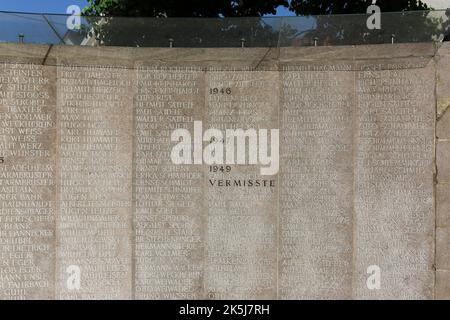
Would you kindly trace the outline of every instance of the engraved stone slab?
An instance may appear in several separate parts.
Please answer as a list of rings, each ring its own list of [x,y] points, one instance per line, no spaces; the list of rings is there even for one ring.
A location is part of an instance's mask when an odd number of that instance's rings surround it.
[[[274,71],[255,71],[237,66],[208,71],[206,75],[206,85],[205,130],[210,129],[220,131],[212,139],[224,146],[222,161],[206,168],[206,188],[205,210],[208,219],[206,241],[206,262],[205,289],[209,298],[222,299],[275,299],[277,295],[278,193],[278,156],[278,141],[272,142],[275,138],[272,129],[278,129],[279,73]],[[243,134],[242,138],[236,137],[240,129]],[[238,160],[241,155],[246,157],[242,162]],[[271,172],[265,173],[264,169],[272,168]],[[266,163],[266,157],[272,160]]]
[[[356,298],[411,299],[433,298],[434,228],[433,174],[434,118],[434,100],[433,87],[434,69],[432,63],[425,67],[420,63],[396,60],[380,64],[362,63],[356,75],[357,99],[357,130],[355,146],[356,163],[355,168],[355,238]],[[381,275],[381,284],[378,290],[370,290],[366,283],[368,268],[375,265]]]
[[[281,164],[279,270],[279,298],[284,299],[342,299],[351,298],[352,290],[352,177],[352,121],[354,100],[353,93],[353,76],[351,64],[345,63],[314,64],[286,62],[281,68],[281,117],[280,121],[281,139]]]
[[[294,48],[233,48],[213,49],[56,47],[0,44],[0,279],[0,298],[9,299],[276,299],[360,299],[427,298],[448,296],[447,270],[438,270],[434,288],[434,201],[433,194],[435,105],[447,105],[449,44],[442,45],[434,62],[435,45],[425,44]],[[225,134],[227,129],[248,129],[240,155],[245,155],[244,163],[205,162],[203,149],[212,143],[225,145],[238,140]],[[450,182],[447,113],[439,113],[437,159],[439,182]],[[280,129],[280,170],[269,175],[262,174],[265,142],[267,156],[274,150],[271,144],[272,129]],[[437,267],[448,268],[448,229],[438,229]],[[437,185],[438,225],[447,226],[448,206],[438,199],[446,199],[447,185]],[[182,154],[187,163],[174,163],[172,150],[181,140]],[[368,270],[381,273],[380,288],[373,289],[370,284]],[[435,98],[435,62],[439,71]],[[206,138],[202,135],[207,129],[216,130]],[[183,128],[183,139],[173,132]],[[259,135],[267,129],[266,141]],[[257,150],[249,147],[253,138]],[[209,149],[210,155],[221,155]]]
[[[59,182],[58,251],[58,299],[129,299],[133,296],[131,282],[132,276],[132,170],[133,148],[132,128],[133,124],[133,72],[127,69],[104,65],[96,66],[60,65],[58,69],[58,120]],[[79,283],[72,279],[79,279]]]
[[[343,161],[349,163],[350,177],[345,177],[345,166],[340,167],[338,157],[324,156],[331,161],[321,171],[330,170],[323,180],[323,189],[313,193],[313,189],[292,188],[298,197],[310,193],[313,205],[308,212],[318,222],[300,225],[298,235],[304,237],[310,232],[309,242],[320,244],[315,247],[302,245],[299,236],[292,243],[298,245],[300,271],[287,273],[287,281],[281,283],[292,283],[292,275],[301,275],[291,291],[291,298],[305,297],[382,298],[433,298],[434,264],[433,152],[434,136],[434,65],[431,61],[434,54],[434,46],[430,44],[413,45],[379,46],[344,47],[330,48],[281,49],[280,63],[287,65],[286,69],[302,66],[297,76],[300,80],[308,76],[307,70],[348,73],[333,84],[340,94],[348,93],[347,122],[331,121],[335,128],[339,128],[348,135],[322,133],[328,139],[344,137],[341,141]],[[327,198],[323,202],[324,190],[332,184],[331,175],[341,174],[335,194],[336,202],[342,201],[341,210],[337,205],[321,212],[317,206],[334,202]],[[336,232],[313,231],[320,223],[325,223],[324,212],[331,215],[341,213],[342,228],[337,228],[337,222],[331,224]],[[380,289],[369,288],[367,270],[373,270],[381,271],[383,278]],[[299,113],[308,97],[302,84],[291,86],[302,94],[291,108]],[[316,87],[310,91],[323,98],[330,91],[339,97],[325,82],[315,79]],[[318,167],[320,145],[316,144],[312,149],[300,154],[299,159],[312,155],[312,167]],[[307,201],[298,201],[291,209],[297,219],[304,219],[305,215],[297,209],[306,205]],[[282,163],[282,183],[287,183],[283,173],[289,170],[301,170],[304,166],[298,165],[291,168]],[[347,269],[341,264],[346,261],[343,254],[344,242],[348,247]],[[314,178],[305,179],[305,175],[297,183],[310,185]],[[292,120],[299,132],[308,125]],[[316,262],[308,266],[311,254],[317,256]],[[292,143],[286,145],[287,155],[292,154]],[[280,241],[280,253],[285,249],[283,235]],[[335,239],[347,239],[334,248]],[[281,218],[284,203],[290,203],[281,197]],[[283,99],[294,99],[292,94],[284,94]],[[315,134],[328,125],[316,126]],[[286,253],[287,261],[295,251]],[[325,101],[318,100],[317,105],[326,105]],[[331,103],[337,103],[340,99],[330,99]],[[307,144],[299,145],[303,152]],[[302,272],[306,271],[310,273],[302,278]],[[339,142],[329,143],[336,148]],[[328,90],[320,90],[319,85],[324,86]],[[314,170],[308,170],[306,174],[312,175]],[[282,102],[282,113],[285,105],[290,103]],[[288,227],[292,228],[295,224],[289,222]],[[333,262],[325,263],[330,256]],[[279,279],[283,279],[282,268]],[[286,258],[281,254],[281,261]]]
[[[15,58],[0,63],[0,299],[54,299],[55,251],[55,231],[56,199],[55,195],[56,169],[55,139],[56,135],[56,115],[55,111],[56,95],[55,87],[56,71],[54,67],[41,66],[39,59]]]
[[[136,63],[137,91],[135,106],[135,133],[134,178],[135,202],[135,294],[137,299],[203,299],[204,241],[204,220],[205,214],[202,208],[204,190],[203,185],[203,174],[201,168],[191,165],[178,165],[171,162],[171,150],[175,143],[171,141],[172,132],[177,129],[185,129],[192,132],[194,121],[202,118],[204,94],[204,72],[197,67],[186,65],[164,65],[151,60]]]

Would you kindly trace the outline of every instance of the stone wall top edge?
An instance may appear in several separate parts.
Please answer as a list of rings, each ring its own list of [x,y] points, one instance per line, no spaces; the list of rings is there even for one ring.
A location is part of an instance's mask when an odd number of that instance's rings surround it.
[[[276,70],[277,64],[316,63],[338,61],[364,61],[368,60],[430,58],[435,56],[439,45],[432,43],[388,44],[348,46],[294,47],[284,48],[142,48],[120,47],[92,47],[82,46],[19,44],[2,43],[0,47],[0,61],[7,62],[23,61],[28,59],[32,61],[42,61],[45,65],[60,64],[87,65],[116,65],[120,67],[133,68],[141,64],[189,64],[203,66],[232,66],[253,67],[257,70],[271,69]],[[450,43],[444,43],[439,46],[439,54],[450,52]]]
[[[409,58],[426,57],[431,58],[435,56],[437,48],[435,43],[428,43],[387,44],[358,45],[356,46],[332,46],[310,47],[292,47],[280,49],[280,62],[284,63],[289,62],[303,62],[310,61],[333,60],[369,60],[373,59],[377,60],[382,59]]]
[[[437,55],[450,55],[450,42],[444,42],[439,45],[439,48],[437,52]]]

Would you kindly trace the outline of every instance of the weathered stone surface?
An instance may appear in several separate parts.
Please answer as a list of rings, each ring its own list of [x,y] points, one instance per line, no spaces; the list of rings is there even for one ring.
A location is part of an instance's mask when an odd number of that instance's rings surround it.
[[[135,227],[135,277],[134,281],[135,295],[136,299],[199,299],[204,298],[203,292],[205,236],[205,213],[203,209],[203,173],[201,167],[190,165],[177,165],[171,162],[171,150],[175,143],[171,141],[171,135],[174,130],[183,128],[192,131],[194,121],[202,118],[204,95],[204,72],[194,66],[166,66],[150,59],[136,64],[137,92],[135,103],[135,153],[134,157]]]
[[[58,139],[59,173],[58,189],[59,203],[57,249],[58,299],[132,299],[132,214],[133,105],[134,73],[129,70],[106,65],[96,66],[60,65],[58,69]],[[77,277],[77,271],[81,280],[79,288],[70,285],[71,278]]]
[[[434,124],[434,71],[433,63],[424,68],[410,70],[404,62],[385,65],[363,63],[356,76],[357,112],[356,122],[357,130],[355,145],[355,228],[356,298],[411,299],[433,298],[434,276],[432,266],[434,262],[434,219],[433,176]],[[381,287],[377,290],[370,290],[366,284],[367,270],[372,265],[379,267],[381,271]]]
[[[444,115],[450,106],[450,43],[447,42],[442,44],[437,52],[436,60],[437,62],[437,70],[436,68],[437,76],[436,81],[437,103],[437,114],[438,118]],[[438,137],[440,133],[440,127],[438,124]]]
[[[158,65],[175,66],[179,65],[186,66],[195,66],[203,68],[205,70],[214,70],[223,71],[232,69],[243,71],[261,70],[270,71],[278,71],[277,67],[278,57],[279,53],[277,49],[269,48],[206,48],[208,49],[194,48],[135,48],[133,55],[133,59],[137,62],[142,61],[151,62]]]
[[[436,58],[436,74],[437,112],[436,135],[438,139],[436,145],[436,165],[437,169],[436,202],[436,222],[437,226],[436,233],[436,287],[435,291],[436,295],[436,299],[450,299],[450,271],[449,240],[450,212],[449,196],[450,194],[450,167],[449,163],[450,149],[450,47],[450,43],[445,43],[440,46]]]
[[[437,184],[436,189],[436,221],[437,227],[450,227],[450,184]]]
[[[436,101],[445,101],[449,91],[445,70],[448,65],[448,46],[443,44],[434,62],[435,44],[422,44],[272,49],[266,48],[185,49],[155,48],[96,48],[7,45],[0,44],[0,75],[0,156],[7,155],[0,169],[0,298],[135,299],[310,299],[427,298],[448,296],[447,271],[439,270],[434,288],[434,220],[433,177],[435,109]],[[173,130],[184,128],[194,137],[194,121],[201,121],[204,129],[280,129],[280,172],[263,176],[260,165],[174,164],[170,155],[176,142],[171,140]],[[437,147],[438,182],[450,182],[448,141],[440,141]],[[448,226],[447,185],[437,185],[438,226]],[[437,268],[448,268],[447,228],[438,231]],[[17,88],[8,84],[14,79],[6,72],[38,71],[26,78],[33,86]],[[377,266],[381,272],[381,288],[372,290],[367,287],[368,267]],[[23,131],[29,123],[10,122],[36,116],[47,126]],[[232,186],[236,181],[273,180],[268,186]],[[448,139],[445,113],[436,129],[439,139]],[[24,261],[35,269],[18,272],[7,267]],[[435,98],[435,61],[441,70]],[[10,246],[14,241],[32,242],[34,246]],[[42,106],[31,110],[16,108],[18,104]],[[41,230],[30,238],[20,230]],[[191,140],[190,147],[209,144]],[[41,174],[47,177],[38,184],[33,183]]]
[[[246,156],[245,164],[232,165],[227,162],[206,167],[206,180],[205,210],[208,221],[206,235],[206,259],[205,288],[208,298],[223,299],[277,299],[278,189],[278,162],[275,171],[267,175],[261,173],[265,164],[249,164],[249,157],[258,154],[258,161],[261,161],[261,148],[271,144],[271,129],[278,129],[279,73],[272,71],[240,71],[240,66],[234,66],[230,63],[229,69],[224,71],[207,71],[206,76],[206,102],[204,123],[205,129],[212,128],[220,130],[222,137],[214,137],[218,140],[224,139],[225,149],[224,156],[229,157],[228,143],[238,144],[240,140],[228,135],[229,129],[240,129],[252,131],[259,144],[253,154],[247,147],[244,152]],[[268,131],[267,142],[260,141],[260,129]],[[239,156],[233,150],[235,158]]]
[[[56,65],[56,61],[54,57],[49,57],[47,53],[51,52],[52,46],[46,45],[28,45],[20,44],[4,43],[0,43],[0,61],[8,63],[27,63],[32,62],[39,65],[44,65],[47,63],[54,66]]]
[[[281,284],[291,284],[291,298],[431,298],[433,294],[433,257],[434,211],[433,205],[434,67],[430,61],[435,50],[432,45],[417,46],[410,45],[397,47],[380,46],[348,48],[323,48],[285,49],[281,49],[280,60],[285,70],[300,70],[296,76],[300,82],[282,95],[282,113],[291,104],[294,112],[301,113],[311,107],[311,117],[302,116],[297,120],[293,117],[281,117],[282,136],[294,134],[282,125],[292,120],[297,132],[306,131],[307,125],[314,129],[305,140],[299,139],[299,143],[282,143],[288,155],[299,154],[300,161],[292,168],[282,161],[281,170],[281,183],[291,187],[281,191],[279,216],[283,217],[284,193],[287,189],[297,202],[290,210],[298,221],[309,214],[312,224],[298,223],[298,233],[290,232],[282,233],[280,240],[281,262],[295,264],[292,258],[296,252],[301,262],[298,269],[285,269],[291,271]],[[384,283],[379,290],[369,290],[366,284],[368,267],[379,266]],[[290,183],[283,173],[303,169],[306,173],[297,177],[297,185]],[[289,234],[298,235],[290,240],[298,251],[290,250],[286,260],[282,254]],[[311,186],[319,182],[313,177],[314,172],[323,173],[322,186],[315,192]],[[302,209],[309,203],[304,199],[310,193],[312,205],[305,215]],[[412,273],[421,280],[415,285],[410,277]],[[311,156],[311,168],[301,161]],[[294,229],[296,224],[288,221],[287,228]],[[295,101],[295,91],[304,93]],[[335,185],[335,190],[329,193],[325,191]],[[324,220],[323,215],[328,216],[336,220]],[[308,96],[320,97],[310,102]],[[280,279],[283,279],[283,268],[280,268]],[[321,211],[320,206],[332,206]],[[324,231],[326,221],[332,221]],[[315,247],[308,247],[308,243],[316,243]],[[300,190],[306,183],[310,188]],[[332,76],[331,81],[326,78],[327,73]],[[333,83],[331,90],[326,83]],[[328,153],[319,154],[324,148]],[[310,150],[305,147],[312,142]],[[323,157],[324,166],[319,166]],[[312,77],[308,71],[315,71]],[[326,117],[329,110],[332,117]],[[316,61],[314,51],[319,57]]]
[[[56,133],[56,115],[55,111],[56,97],[55,87],[56,75],[56,67],[43,67],[38,59],[17,57],[0,63],[0,299],[54,299],[55,251],[55,220],[57,212],[56,205],[56,177],[57,173],[55,145]]]
[[[281,135],[280,210],[279,277],[279,298],[284,299],[348,299],[352,297],[353,246],[352,229],[353,192],[352,151],[352,121],[354,100],[353,89],[354,74],[350,71],[352,66],[344,63],[311,66],[307,64],[295,64],[287,62],[282,67],[280,125]]]
[[[436,281],[435,298],[441,300],[449,300],[450,298],[450,270],[437,270],[436,273]]]
[[[448,109],[446,112],[442,113],[436,123],[436,135],[439,140],[446,140],[450,141],[450,113]]]
[[[312,47],[280,48],[280,61],[286,63],[288,62],[292,64],[302,62],[306,62],[322,64],[329,61],[335,61],[374,60],[381,60],[404,59],[410,60],[425,59],[430,60],[435,56],[437,48],[434,43],[417,43],[413,44],[397,44],[395,45],[387,44],[360,46],[340,46],[330,47],[326,46]]]
[[[436,230],[436,267],[439,269],[445,269],[450,270],[450,228],[444,227],[437,227]]]
[[[437,141],[436,146],[436,155],[437,175],[437,179],[438,183],[443,183],[450,182],[450,161],[448,161],[450,154],[450,141]]]

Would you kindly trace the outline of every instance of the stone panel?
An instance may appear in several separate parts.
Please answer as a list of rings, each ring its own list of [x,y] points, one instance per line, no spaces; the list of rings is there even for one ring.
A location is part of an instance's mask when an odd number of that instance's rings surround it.
[[[450,184],[437,184],[436,189],[436,221],[437,227],[450,227],[450,197],[449,199],[450,191]]]
[[[290,299],[408,299],[448,297],[448,187],[450,180],[448,91],[449,45],[444,43],[431,63],[437,47],[431,44],[289,48],[227,48],[205,49],[140,48],[98,48],[9,45],[0,44],[0,217],[0,299]],[[226,129],[255,129],[258,150],[244,151],[247,161],[255,155],[256,164],[205,163],[202,149],[212,142],[219,146],[230,142]],[[272,129],[280,129],[280,171],[263,175],[260,148],[270,143]],[[181,137],[170,137],[179,128],[192,139],[182,145],[190,150],[187,163],[175,164],[171,152]],[[437,236],[434,229],[433,159],[437,165]],[[368,282],[375,267],[381,272],[380,289],[368,287]],[[439,142],[435,151],[434,130],[436,101],[438,121],[436,131]],[[217,129],[215,135],[202,140],[206,129]],[[438,268],[434,287],[434,262]],[[268,141],[260,138],[266,129]]]
[[[135,275],[134,286],[136,299],[203,299],[205,213],[203,209],[203,171],[201,166],[174,164],[171,160],[171,150],[177,141],[171,141],[172,132],[177,129],[185,129],[192,133],[195,120],[202,120],[202,112],[204,104],[204,71],[194,65],[167,65],[149,61],[137,62],[136,67],[137,85],[138,89],[135,101],[135,142],[134,171],[135,209]]]
[[[434,251],[433,152],[434,148],[434,68],[432,62],[424,68],[422,62],[417,63],[406,60],[381,63],[361,63],[356,74],[356,85],[357,129],[355,141],[355,254],[355,298],[410,299],[433,298],[434,271],[433,273]],[[374,287],[370,291],[367,281],[370,273],[375,272],[372,266],[379,269],[381,277],[380,288]]]
[[[436,123],[436,135],[439,140],[444,141],[442,140],[450,141],[450,113],[448,109],[447,111],[442,114],[439,118]],[[449,55],[449,59],[450,61],[450,57]],[[449,73],[447,74],[450,74],[450,70]]]
[[[450,161],[448,161],[450,154],[450,141],[437,141],[436,146],[436,155],[437,175],[437,179],[438,183],[450,183]]]
[[[437,52],[436,59],[437,63],[436,76],[437,108],[437,113],[438,119],[442,117],[446,112],[450,106],[450,43],[446,42],[441,44]],[[438,136],[440,133],[440,127],[438,124]]]
[[[55,112],[56,96],[55,84],[56,80],[56,71],[54,67],[42,66],[40,59],[12,58],[5,61],[3,56],[0,65],[0,299],[54,299],[55,251],[55,226],[56,204],[55,189],[57,167],[55,150],[56,128],[56,116]]]
[[[58,299],[132,299],[132,170],[133,148],[133,101],[134,71],[104,64],[87,66],[61,64],[58,68],[58,136],[59,170],[58,192],[59,198],[57,265],[58,277]],[[77,278],[82,280],[77,285]]]
[[[279,274],[279,298],[284,299],[350,299],[352,295],[352,282],[353,240],[352,233],[353,220],[352,123],[354,99],[353,90],[354,77],[351,64],[337,62],[327,64],[287,63],[281,67],[281,107],[280,128],[281,132],[280,211]]]
[[[278,71],[262,71],[230,66],[216,70],[208,70],[206,84],[206,100],[204,130],[213,129],[220,132],[209,138],[224,153],[206,167],[206,187],[205,211],[208,220],[206,235],[206,260],[205,288],[208,298],[221,299],[275,299],[277,295],[278,194],[278,175],[279,164],[278,157],[279,141],[272,129],[278,129],[278,96]],[[244,149],[239,149],[241,139],[232,136],[242,129]],[[239,155],[245,155],[243,161],[238,161]],[[273,171],[264,173],[270,167]],[[269,156],[270,163],[265,162]]]
[[[450,300],[450,270],[437,270],[436,273],[436,281],[435,298],[439,300]]]
[[[438,227],[436,230],[436,265],[437,269],[443,269],[450,270],[450,228]]]

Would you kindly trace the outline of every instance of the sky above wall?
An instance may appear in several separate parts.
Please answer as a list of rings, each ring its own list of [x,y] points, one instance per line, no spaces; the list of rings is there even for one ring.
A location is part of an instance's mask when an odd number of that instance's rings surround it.
[[[30,12],[43,13],[57,13],[62,14],[66,13],[67,7],[71,5],[77,5],[81,7],[81,8],[87,5],[87,0],[13,0],[15,1],[7,0],[0,0],[0,11]],[[427,4],[436,9],[450,8],[450,0],[422,0]],[[276,16],[290,16],[294,14],[285,8],[282,7],[278,9]]]

